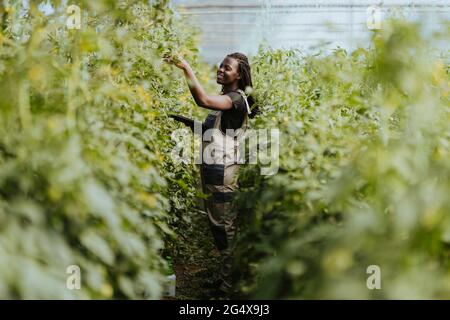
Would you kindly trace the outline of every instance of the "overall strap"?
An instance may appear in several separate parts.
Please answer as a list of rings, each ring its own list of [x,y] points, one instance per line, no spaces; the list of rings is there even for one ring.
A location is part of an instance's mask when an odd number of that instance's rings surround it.
[[[247,96],[245,94],[243,90],[239,89],[236,90],[244,99],[247,111],[247,113],[244,118],[243,122],[241,126],[238,130],[241,129],[244,131],[247,129],[248,123],[248,114],[252,114],[251,113],[250,107],[247,100]],[[214,128],[219,129],[221,129],[221,117],[223,113],[223,111],[213,111],[209,113],[211,114],[209,115],[215,115],[215,119]]]
[[[251,110],[247,100],[247,96],[246,96],[244,91],[240,89],[238,89],[237,92],[238,92],[243,96],[246,106],[248,115],[249,114],[251,114]]]

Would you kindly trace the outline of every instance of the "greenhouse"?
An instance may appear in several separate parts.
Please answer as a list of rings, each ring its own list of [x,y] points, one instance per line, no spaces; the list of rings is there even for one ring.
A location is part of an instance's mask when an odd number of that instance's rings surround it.
[[[274,48],[297,48],[311,52],[341,47],[351,51],[361,46],[367,46],[370,40],[371,32],[371,27],[376,19],[380,20],[393,14],[405,16],[411,21],[420,21],[424,31],[431,32],[441,30],[446,21],[450,20],[450,4],[443,0],[423,0],[419,1],[401,0],[395,0],[384,2],[361,0],[326,0],[322,1],[294,0],[264,0],[226,1],[178,0],[172,2],[180,15],[185,17],[201,30],[200,46],[201,52],[207,62],[216,63],[221,59],[223,52],[243,52],[249,54],[256,54],[259,45],[264,43]],[[442,40],[440,44],[445,51],[449,49],[448,41]]]
[[[184,304],[192,300],[255,300],[267,302],[228,312],[265,316],[273,300],[359,300],[450,299],[450,2],[442,0],[396,0],[380,2],[364,0],[243,0],[215,1],[203,0],[37,1],[5,0],[0,3],[0,122],[0,300],[170,300],[179,315],[215,316],[210,304]]]

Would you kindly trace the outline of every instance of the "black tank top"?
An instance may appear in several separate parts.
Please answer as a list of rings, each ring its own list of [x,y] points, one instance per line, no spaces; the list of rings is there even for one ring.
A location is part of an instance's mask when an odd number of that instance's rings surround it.
[[[231,99],[233,104],[232,108],[227,110],[222,111],[221,122],[221,128],[223,133],[225,133],[227,129],[231,129],[235,130],[241,127],[245,117],[247,110],[244,98],[243,99],[242,95],[235,91],[231,91],[233,92],[226,93]]]

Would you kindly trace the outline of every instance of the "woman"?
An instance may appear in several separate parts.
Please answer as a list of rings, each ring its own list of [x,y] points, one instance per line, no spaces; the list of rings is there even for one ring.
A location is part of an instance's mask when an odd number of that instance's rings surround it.
[[[210,133],[206,132],[203,138],[203,152],[212,146],[214,150],[209,158],[204,156],[201,166],[201,172],[203,191],[209,196],[205,203],[209,221],[216,245],[220,252],[222,258],[220,291],[228,293],[231,288],[231,275],[233,244],[236,230],[236,213],[232,207],[233,194],[238,189],[237,176],[239,165],[236,160],[236,151],[247,126],[248,116],[253,117],[257,110],[251,111],[251,107],[254,103],[254,98],[245,95],[246,89],[252,88],[251,72],[247,57],[240,53],[233,53],[226,56],[222,62],[217,72],[217,83],[222,85],[221,95],[207,95],[197,79],[190,65],[183,59],[173,60],[169,58],[165,59],[184,71],[192,95],[198,106],[212,110],[207,117],[204,123],[205,127],[212,129]]]

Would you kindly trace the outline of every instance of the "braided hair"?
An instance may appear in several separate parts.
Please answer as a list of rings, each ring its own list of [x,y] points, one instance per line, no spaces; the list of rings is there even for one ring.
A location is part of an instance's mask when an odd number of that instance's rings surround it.
[[[247,87],[253,88],[252,80],[251,75],[251,69],[247,58],[244,54],[237,52],[226,55],[227,57],[235,59],[238,63],[238,71],[241,77],[238,82],[238,87],[245,92]],[[252,95],[247,95],[247,100],[250,108],[255,104],[255,100]],[[252,109],[252,113],[248,117],[253,118],[258,114],[258,107]]]

